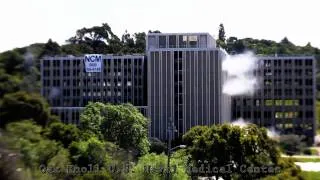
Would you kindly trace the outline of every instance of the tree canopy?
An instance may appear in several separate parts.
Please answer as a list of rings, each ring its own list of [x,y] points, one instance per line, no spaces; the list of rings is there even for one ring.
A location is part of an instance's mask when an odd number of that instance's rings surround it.
[[[147,132],[148,128],[148,122],[146,118],[133,105],[129,104],[113,105],[100,103],[96,103],[89,103],[81,115],[80,120],[80,127],[82,130],[97,134],[97,136],[104,139],[108,141],[114,142],[120,146],[120,147],[128,149],[132,148],[139,151],[137,153],[143,154],[147,153],[149,149],[150,144],[149,144]]]
[[[33,119],[36,123],[40,125],[45,126],[52,120],[54,120],[54,118],[51,114],[49,109],[49,105],[45,99],[41,96],[40,95],[35,93],[29,94],[25,92],[21,91],[18,91],[18,92],[7,94],[4,96],[0,105],[0,120],[1,118],[0,124],[2,127],[9,122],[18,121],[18,120],[27,119]]]
[[[218,167],[221,169],[217,171],[206,172],[200,175],[220,177],[224,179],[238,178],[243,179],[255,179],[263,177],[274,173],[251,173],[247,171],[243,171],[243,168],[248,167],[266,167],[273,166],[275,167],[279,165],[280,151],[278,150],[276,142],[268,137],[267,134],[266,129],[257,127],[256,125],[250,125],[243,128],[236,126],[226,124],[218,126],[213,126],[209,128],[198,126],[194,127],[183,136],[183,139],[186,144],[189,144],[188,149],[192,157],[192,162],[195,167],[200,167],[208,164],[212,167]],[[234,173],[225,173],[230,170]],[[199,176],[199,172],[193,175]]]

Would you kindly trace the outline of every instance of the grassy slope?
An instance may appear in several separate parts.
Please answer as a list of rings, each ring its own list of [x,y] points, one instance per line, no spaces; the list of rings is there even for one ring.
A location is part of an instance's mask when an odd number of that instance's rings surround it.
[[[304,172],[303,170],[302,175],[306,180],[320,180],[320,172],[305,171]]]

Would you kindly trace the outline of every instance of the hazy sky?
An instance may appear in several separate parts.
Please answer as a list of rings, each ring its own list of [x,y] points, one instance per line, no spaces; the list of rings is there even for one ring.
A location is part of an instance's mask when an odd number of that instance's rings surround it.
[[[227,37],[234,36],[241,38],[248,37],[263,39],[268,39],[278,41],[287,36],[290,41],[298,45],[306,45],[308,41],[314,46],[320,47],[320,2],[316,0],[212,0],[128,0],[9,0],[1,0],[0,7],[0,21],[1,25],[0,42],[0,51],[8,50],[17,47],[22,47],[37,42],[45,42],[50,38],[56,41],[60,44],[65,43],[65,40],[74,35],[76,30],[85,27],[89,27],[107,22],[111,27],[113,32],[120,36],[123,34],[126,29],[131,33],[158,29],[162,32],[208,32],[216,37],[218,32],[218,27],[220,23],[224,24]]]

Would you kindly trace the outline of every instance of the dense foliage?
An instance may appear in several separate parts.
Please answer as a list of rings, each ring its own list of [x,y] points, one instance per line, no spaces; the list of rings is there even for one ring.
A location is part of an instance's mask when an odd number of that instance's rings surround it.
[[[6,94],[0,103],[0,120],[1,118],[0,124],[2,127],[9,122],[15,121],[23,119],[32,119],[38,124],[44,126],[50,122],[54,120],[54,117],[50,115],[49,105],[43,97],[38,94],[34,93],[28,94],[27,92],[19,91],[18,92]]]
[[[268,137],[266,129],[257,127],[256,125],[250,125],[242,127],[224,124],[226,125],[208,127],[198,126],[194,127],[183,136],[184,142],[189,145],[188,150],[192,157],[192,163],[199,171],[192,171],[194,176],[215,176],[216,178],[221,177],[224,179],[257,179],[276,174],[284,171],[282,162],[280,160],[280,152],[277,147],[277,143]],[[248,169],[251,167],[257,167],[260,173],[253,173]],[[274,171],[263,172],[262,167],[273,167]],[[219,169],[214,172],[213,167],[217,167]],[[207,171],[206,167],[211,167],[210,171]],[[203,173],[199,170],[204,168]]]
[[[121,147],[126,149],[137,150],[137,153],[142,154],[146,154],[149,150],[150,145],[148,139],[148,122],[146,118],[133,106],[129,104],[116,105],[97,103],[89,103],[88,105],[81,115],[80,120],[80,127],[83,131],[87,131],[89,133],[97,133],[99,137],[100,137],[107,141],[115,142]]]

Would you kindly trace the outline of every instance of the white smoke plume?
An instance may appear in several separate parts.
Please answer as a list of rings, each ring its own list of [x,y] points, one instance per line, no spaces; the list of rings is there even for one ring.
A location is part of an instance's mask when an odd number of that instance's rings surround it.
[[[253,71],[258,68],[258,60],[255,55],[251,52],[246,52],[242,54],[233,55],[229,55],[227,54],[222,63],[222,70],[226,72],[227,72],[227,78],[223,86],[223,93],[233,96],[236,95],[251,95],[253,94],[255,90],[255,86],[257,85],[257,78],[253,75]]]
[[[279,140],[280,136],[280,134],[276,131],[274,127],[270,127],[272,128],[267,129],[267,134],[269,138],[270,136],[270,138],[275,140]]]
[[[54,87],[50,89],[49,95],[49,99],[53,99],[61,95],[59,94],[61,93],[59,88],[55,87]]]
[[[267,133],[268,137],[274,140],[279,140],[280,136],[280,134],[276,131],[274,127],[269,127],[271,128],[267,128]],[[247,121],[246,121],[242,118],[241,117],[231,123],[231,125],[238,126],[241,128],[243,128],[249,125],[251,123]]]
[[[237,119],[238,120],[232,122],[231,124],[235,126],[239,126],[241,128],[245,127],[250,124],[243,119],[244,118],[241,118]]]

